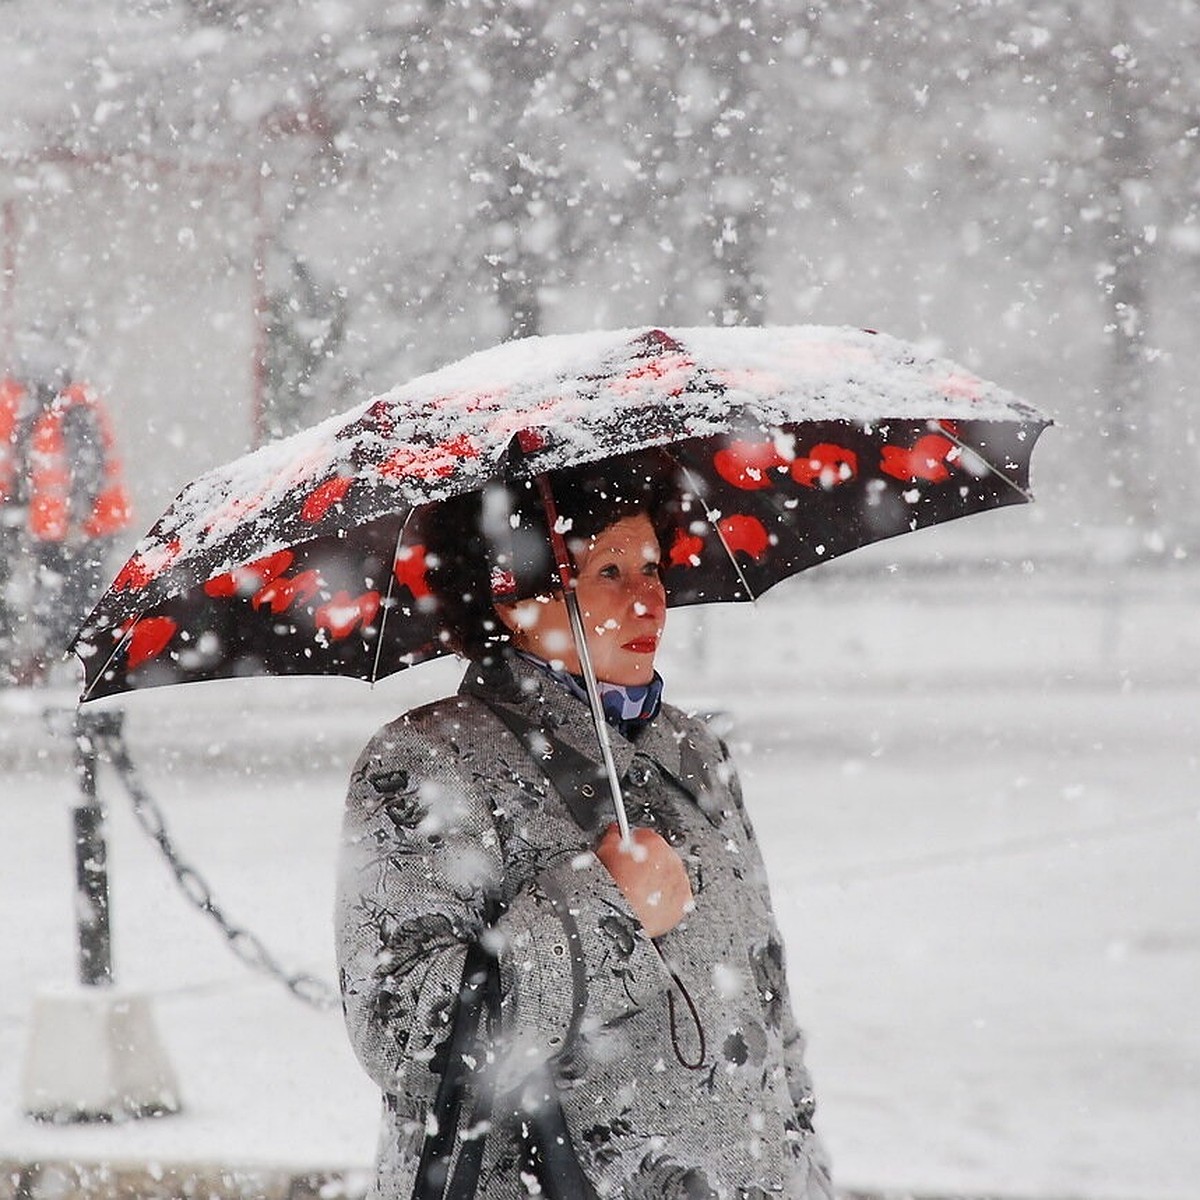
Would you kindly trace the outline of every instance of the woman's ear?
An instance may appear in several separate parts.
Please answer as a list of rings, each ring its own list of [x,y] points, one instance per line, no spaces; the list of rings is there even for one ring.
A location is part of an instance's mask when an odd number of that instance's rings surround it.
[[[493,606],[500,621],[509,631],[515,642],[519,640],[538,627],[547,606],[561,598],[556,595],[539,595],[510,603],[493,601]]]
[[[494,602],[493,606],[497,616],[502,625],[508,630],[510,634],[516,636],[521,631],[521,625],[518,619],[517,611],[520,603],[506,603]]]

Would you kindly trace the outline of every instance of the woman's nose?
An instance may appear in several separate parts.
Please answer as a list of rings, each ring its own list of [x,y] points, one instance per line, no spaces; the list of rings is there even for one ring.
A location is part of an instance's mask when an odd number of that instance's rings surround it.
[[[660,617],[666,610],[665,591],[661,582],[658,578],[640,580],[632,599],[632,611],[636,617]]]

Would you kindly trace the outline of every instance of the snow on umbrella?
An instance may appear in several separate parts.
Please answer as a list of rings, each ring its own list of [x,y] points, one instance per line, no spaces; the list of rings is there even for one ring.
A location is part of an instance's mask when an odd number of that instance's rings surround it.
[[[146,686],[257,674],[340,674],[372,680],[447,652],[426,578],[419,516],[426,507],[505,477],[554,481],[555,471],[657,448],[686,495],[678,525],[664,550],[669,605],[752,599],[783,578],[873,541],[1029,498],[1029,459],[1046,419],[1009,393],[908,343],[866,330],[804,327],[628,330],[522,339],[476,354],[201,476],[185,488],[136,548],[77,636],[73,648],[85,666],[84,701]]]

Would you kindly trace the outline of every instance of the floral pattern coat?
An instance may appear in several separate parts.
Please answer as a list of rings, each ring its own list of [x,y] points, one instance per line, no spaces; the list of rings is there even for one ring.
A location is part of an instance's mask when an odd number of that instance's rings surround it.
[[[549,1066],[577,1157],[599,1196],[641,1200],[783,1197],[826,1200],[833,1194],[823,1149],[812,1125],[813,1095],[789,1001],[783,947],[773,917],[762,861],[725,748],[702,723],[667,705],[630,740],[612,731],[613,754],[624,782],[631,823],[656,828],[685,858],[696,899],[695,912],[656,942],[648,938],[590,847],[612,818],[605,786],[584,784],[570,797],[554,788],[534,757],[543,749],[600,767],[595,733],[587,706],[537,669],[518,660],[501,687],[470,670],[457,695],[409,713],[376,733],[353,770],[346,811],[337,910],[339,969],[347,1026],[355,1052],[385,1097],[375,1190],[381,1200],[409,1200],[469,944],[479,937],[499,959],[503,1001],[493,1126],[487,1138],[478,1196],[491,1200],[524,1197],[513,1119],[527,1078]],[[489,892],[501,900],[502,916],[486,929],[483,898]],[[513,718],[540,732],[523,742],[510,727]]]

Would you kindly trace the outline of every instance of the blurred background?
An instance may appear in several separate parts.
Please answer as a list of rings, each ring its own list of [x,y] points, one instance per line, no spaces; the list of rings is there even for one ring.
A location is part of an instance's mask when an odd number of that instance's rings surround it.
[[[105,411],[127,503],[99,546],[112,570],[183,484],[199,472],[460,356],[510,337],[602,327],[743,323],[852,324],[911,339],[1018,393],[1055,419],[1032,462],[1036,503],[874,546],[782,585],[755,607],[678,613],[662,663],[677,701],[727,712],[772,873],[830,1142],[843,1186],[897,1194],[1193,1200],[1200,1114],[1200,821],[1199,445],[1200,5],[1194,0],[703,0],[553,5],[542,0],[0,0],[0,376],[58,388],[82,381]],[[117,1161],[369,1166],[377,1098],[349,1054],[336,1012],[312,1013],[238,962],[180,895],[110,778],[117,974],[153,995],[185,1099],[184,1113],[158,1123],[66,1130],[25,1121],[14,1098],[34,992],[71,972],[73,922],[66,809],[77,796],[69,743],[43,719],[47,704],[69,713],[74,691],[9,687],[0,692],[0,809],[10,846],[0,883],[0,1198],[21,1193],[22,1163]],[[329,898],[341,792],[356,750],[381,720],[456,685],[451,663],[365,688],[346,680],[242,681],[128,697],[129,742],[186,853],[236,915],[287,960],[332,981]],[[5,577],[15,608],[32,585],[28,568]]]
[[[698,0],[660,4],[436,3],[419,0],[77,0],[68,6],[4,0],[0,45],[0,359],[19,363],[24,339],[51,338],[112,408],[136,511],[130,543],[192,474],[468,352],[511,336],[652,323],[823,323],[872,327],[919,341],[1025,396],[1060,423],[1039,453],[1045,535],[1065,553],[1171,562],[1190,554],[1200,533],[1194,320],[1200,279],[1200,80],[1193,68],[1200,18],[1195,0],[833,2]]]

